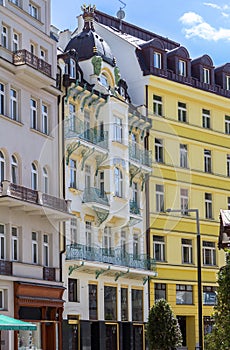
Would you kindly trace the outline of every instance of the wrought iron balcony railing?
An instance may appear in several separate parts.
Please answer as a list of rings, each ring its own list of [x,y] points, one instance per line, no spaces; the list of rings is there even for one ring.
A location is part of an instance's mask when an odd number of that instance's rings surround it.
[[[134,268],[138,268],[151,270],[155,270],[156,265],[155,260],[150,258],[145,254],[141,254],[137,255],[128,253],[120,248],[103,248],[78,244],[70,244],[72,245],[67,245],[66,250],[66,260],[81,260],[94,261],[113,264],[116,265]]]
[[[100,189],[92,187],[88,187],[90,188],[85,188],[84,191],[82,202],[84,203],[88,203],[93,202],[107,206],[109,206],[109,201],[107,196],[104,191],[101,191]]]
[[[137,202],[133,200],[130,200],[130,213],[136,215],[141,215],[140,209]]]
[[[148,150],[146,150],[136,143],[130,143],[129,146],[129,155],[130,159],[143,165],[150,167],[152,166],[152,152]]]
[[[23,50],[19,50],[13,53],[13,62],[15,65],[19,65],[26,64],[31,66],[44,74],[45,74],[50,77],[51,77],[51,65],[36,56],[30,52],[24,49]]]

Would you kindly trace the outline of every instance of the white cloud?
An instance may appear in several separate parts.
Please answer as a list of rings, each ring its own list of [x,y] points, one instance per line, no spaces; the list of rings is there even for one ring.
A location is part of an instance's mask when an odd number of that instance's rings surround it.
[[[204,2],[206,3],[202,3],[206,6],[207,6],[211,7],[220,11],[222,16],[225,17],[229,17],[229,14],[224,11],[230,11],[230,6],[226,4],[227,5],[220,6],[214,3],[210,3]]]
[[[204,20],[201,16],[193,12],[187,12],[189,13],[184,13],[182,17],[180,17],[180,21],[186,28],[183,29],[185,33],[186,38],[197,37],[201,38],[205,40],[211,41],[226,40],[230,40],[230,29],[226,29],[222,28],[216,29],[206,22]]]

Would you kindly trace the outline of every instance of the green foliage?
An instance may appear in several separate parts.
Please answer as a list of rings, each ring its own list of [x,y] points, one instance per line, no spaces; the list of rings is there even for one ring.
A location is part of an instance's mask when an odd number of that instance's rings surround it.
[[[100,75],[101,71],[102,62],[102,58],[99,56],[93,56],[92,61],[92,62],[94,69],[94,74],[98,76]]]
[[[114,69],[115,81],[115,83],[117,86],[121,77],[119,68],[116,66]]]
[[[149,350],[171,350],[176,348],[182,345],[182,336],[177,318],[175,317],[169,304],[163,299],[159,299],[151,309],[149,313],[149,318],[147,324],[147,337],[149,344]]]
[[[229,338],[230,330],[230,255],[228,251],[226,259],[226,265],[221,268],[218,274],[217,302],[214,308],[213,318],[214,324],[212,332],[205,337],[205,350],[225,350],[230,349],[230,336]]]

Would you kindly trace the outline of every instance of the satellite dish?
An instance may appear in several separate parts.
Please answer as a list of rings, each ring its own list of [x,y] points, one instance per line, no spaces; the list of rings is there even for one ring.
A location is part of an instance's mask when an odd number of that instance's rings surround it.
[[[117,13],[117,17],[121,20],[125,18],[125,12],[124,11],[120,9]]]

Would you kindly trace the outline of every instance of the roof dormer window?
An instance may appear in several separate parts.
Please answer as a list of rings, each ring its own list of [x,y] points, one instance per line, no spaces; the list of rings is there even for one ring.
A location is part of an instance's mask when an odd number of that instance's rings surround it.
[[[206,68],[203,68],[203,82],[209,84],[210,84],[210,70]]]
[[[179,60],[178,66],[179,70],[178,68],[179,75],[184,76],[186,76],[186,62],[182,60]]]
[[[229,90],[230,90],[230,76],[226,75],[226,89]]]
[[[109,88],[109,85],[107,76],[103,73],[100,75],[100,81],[103,86],[107,88]]]
[[[161,53],[157,52],[154,52],[153,57],[153,59],[154,63],[153,61],[154,68],[162,69],[161,68],[161,58],[162,60],[161,55]]]
[[[76,77],[76,64],[75,60],[71,58],[70,61],[70,67],[69,72],[70,70],[69,74],[70,72],[70,78],[75,79]]]

